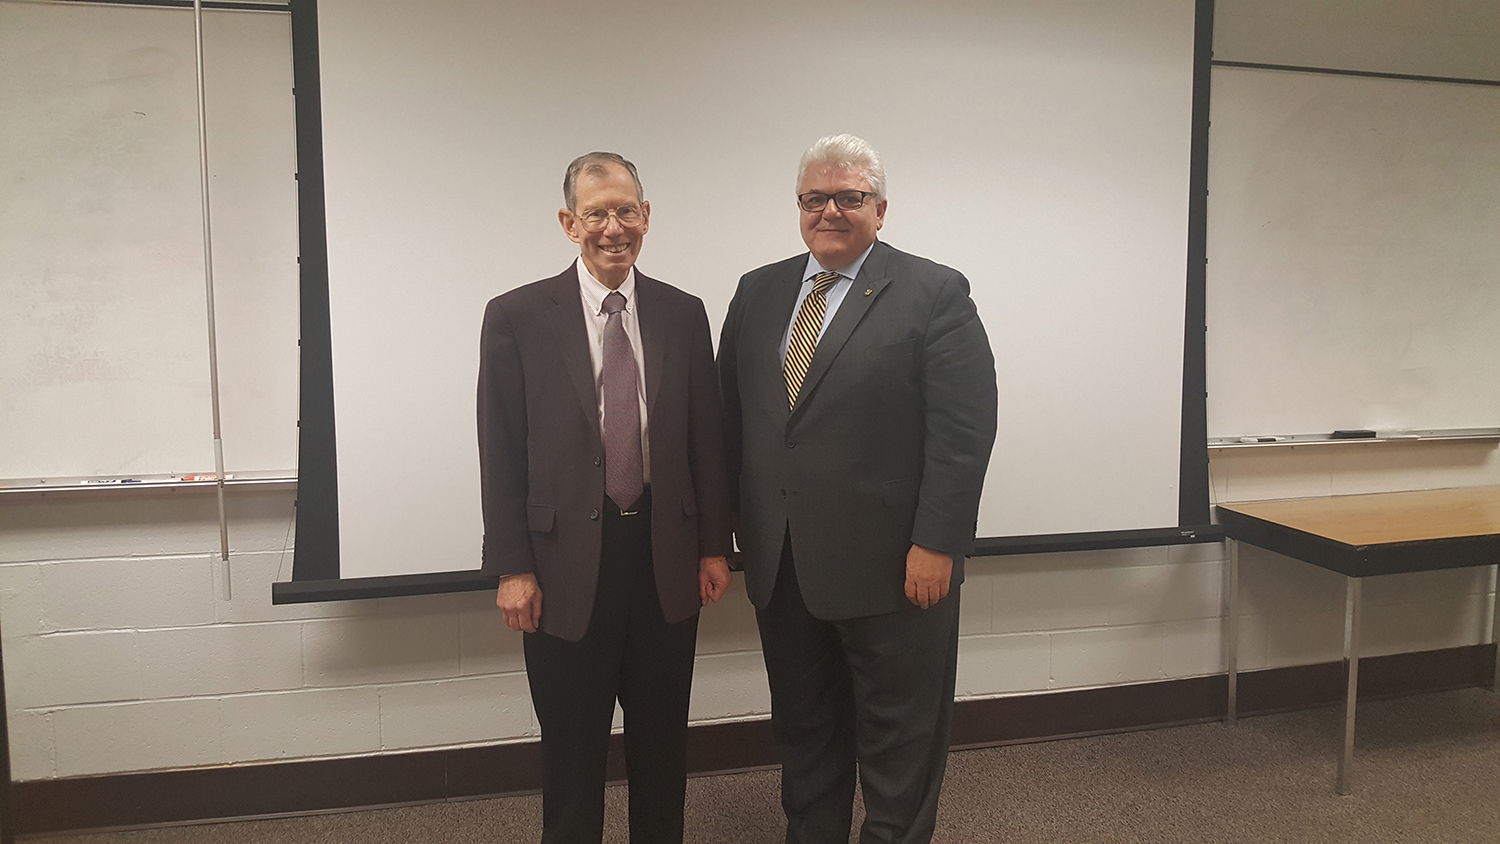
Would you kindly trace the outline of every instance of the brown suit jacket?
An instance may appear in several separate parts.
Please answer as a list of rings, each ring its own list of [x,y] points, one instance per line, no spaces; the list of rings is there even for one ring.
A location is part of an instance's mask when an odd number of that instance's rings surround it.
[[[604,501],[604,453],[576,263],[557,276],[512,290],[489,301],[483,323],[478,394],[478,426],[484,525],[483,570],[490,574],[535,573],[543,596],[539,630],[573,642],[584,636],[592,613],[600,557],[602,505]],[[700,556],[728,555],[732,550],[720,396],[707,317],[701,299],[636,272],[636,290],[647,394],[652,505],[651,539],[656,585],[665,621],[672,624],[690,617],[700,609],[697,574]]]

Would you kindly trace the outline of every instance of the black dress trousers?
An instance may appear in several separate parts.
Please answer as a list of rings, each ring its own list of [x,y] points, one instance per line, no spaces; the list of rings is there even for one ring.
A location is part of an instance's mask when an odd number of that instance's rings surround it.
[[[541,725],[544,766],[542,844],[597,844],[602,838],[604,808],[603,793],[609,737],[616,699],[624,714],[624,738],[629,791],[630,840],[636,844],[683,841],[686,730],[698,616],[670,625],[664,621],[655,585],[650,536],[649,488],[631,515],[624,515],[607,497],[602,505],[602,545],[598,587],[588,630],[579,642],[571,642],[540,632],[524,635],[524,653],[534,707]]]
[[[957,664],[959,585],[926,611],[913,605],[893,613],[833,621],[814,618],[803,601],[788,537],[784,547],[772,599],[756,613],[771,690],[773,735],[782,765],[782,805],[787,817],[787,844],[846,844],[850,831],[857,770],[867,814],[858,839],[862,844],[887,843],[918,844],[932,840],[949,743]]]

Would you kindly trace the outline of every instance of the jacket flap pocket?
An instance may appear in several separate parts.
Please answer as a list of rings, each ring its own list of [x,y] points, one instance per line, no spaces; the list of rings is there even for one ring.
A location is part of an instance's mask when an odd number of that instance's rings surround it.
[[[552,531],[555,519],[555,510],[552,506],[527,504],[527,526],[530,531],[543,533]]]
[[[883,482],[882,487],[883,503],[888,507],[898,507],[908,505],[916,501],[918,493],[918,480],[914,478],[905,478]]]
[[[698,512],[695,497],[693,493],[685,493],[682,498],[682,508],[685,516],[696,516]]]

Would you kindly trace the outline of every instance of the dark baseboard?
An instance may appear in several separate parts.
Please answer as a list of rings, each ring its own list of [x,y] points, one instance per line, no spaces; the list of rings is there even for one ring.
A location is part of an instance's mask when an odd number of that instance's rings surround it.
[[[394,753],[344,759],[314,760],[16,782],[11,787],[17,834],[32,835],[312,813],[530,792],[540,789],[541,759],[537,741],[480,747]],[[1227,704],[1227,677],[1216,676],[958,702],[955,708],[952,743],[956,749],[1143,729],[1221,719]],[[1478,645],[1425,652],[1366,658],[1360,662],[1360,697],[1373,698],[1490,685],[1495,671],[1495,645]],[[1243,672],[1239,680],[1239,712],[1248,716],[1331,704],[1343,699],[1341,662]],[[688,767],[697,775],[775,766],[769,721],[764,720],[697,726],[689,730]],[[613,781],[625,778],[618,735],[611,749],[609,776]]]

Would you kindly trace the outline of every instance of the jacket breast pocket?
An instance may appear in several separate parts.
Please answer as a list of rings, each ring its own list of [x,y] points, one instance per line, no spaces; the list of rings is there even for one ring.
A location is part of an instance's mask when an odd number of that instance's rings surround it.
[[[870,360],[895,361],[910,358],[914,349],[915,341],[910,338],[893,343],[875,346],[866,350],[866,358]]]
[[[545,533],[550,532],[553,528],[555,520],[555,510],[552,506],[527,504],[527,527],[531,532]]]

